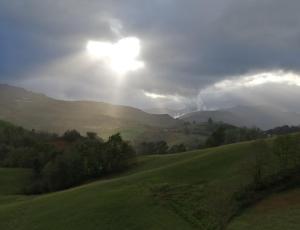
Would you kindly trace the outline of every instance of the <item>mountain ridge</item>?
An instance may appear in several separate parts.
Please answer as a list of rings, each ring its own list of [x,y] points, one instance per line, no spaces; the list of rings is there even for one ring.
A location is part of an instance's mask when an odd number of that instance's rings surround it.
[[[0,84],[0,119],[8,121],[26,128],[61,133],[68,129],[76,129],[81,132],[93,131],[101,134],[108,135],[123,129],[127,129],[131,127],[139,128],[143,126],[160,127],[170,127],[175,126],[182,121],[175,119],[168,115],[149,114],[139,109],[128,106],[115,105],[104,102],[100,102],[84,100],[76,101],[70,101],[55,99],[39,93],[35,93],[22,88],[5,84]]]
[[[279,126],[288,125],[300,125],[300,114],[295,112],[285,111],[274,107],[268,106],[237,106],[232,108],[209,111],[201,111],[193,112],[185,114],[178,118],[185,121],[194,122],[192,121],[201,122],[206,122],[210,118],[215,121],[222,122],[237,126],[253,127],[257,127],[265,130],[274,128]]]

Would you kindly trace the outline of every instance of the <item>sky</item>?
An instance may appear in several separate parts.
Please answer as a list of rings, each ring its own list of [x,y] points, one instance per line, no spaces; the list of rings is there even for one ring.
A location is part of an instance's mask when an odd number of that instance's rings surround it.
[[[208,110],[232,107],[238,105],[271,105],[286,110],[300,111],[299,99],[300,95],[300,0],[160,0],[56,0],[0,0],[0,82],[23,87],[55,98],[69,100],[93,100],[133,106],[143,109],[165,107],[175,109],[188,108],[192,110]]]

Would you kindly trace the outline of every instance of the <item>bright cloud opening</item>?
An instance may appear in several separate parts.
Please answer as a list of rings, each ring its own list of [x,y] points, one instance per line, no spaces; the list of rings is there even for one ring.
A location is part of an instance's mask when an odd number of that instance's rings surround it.
[[[225,80],[218,82],[213,85],[213,88],[217,89],[230,90],[240,88],[247,88],[254,87],[266,84],[283,84],[293,86],[300,86],[300,75],[297,74],[292,72],[287,72],[280,70],[281,71],[267,72],[260,73],[249,75],[247,75],[239,78],[233,79]]]
[[[152,99],[157,100],[161,99],[162,100],[167,100],[175,102],[180,102],[184,101],[185,98],[183,96],[177,95],[161,94],[153,93],[145,91],[143,92],[145,96]]]
[[[300,93],[300,74],[296,72],[280,70],[276,71],[263,72],[244,75],[238,77],[226,79],[218,82],[200,90],[198,96],[197,101],[199,106],[198,110],[205,110],[215,108],[226,108],[238,105],[272,105],[285,110],[289,104],[289,108],[297,107],[294,99],[299,98]]]
[[[119,40],[118,42],[114,43],[109,42],[93,41],[92,40],[88,41],[86,48],[88,53],[91,57],[99,60],[104,62],[109,65],[112,70],[119,74],[125,74],[132,71],[137,71],[145,66],[144,62],[138,59],[140,55],[141,47],[139,38],[134,37],[127,37]]]
[[[168,97],[165,95],[152,93],[148,92],[144,92],[144,95],[147,97],[154,99],[160,99]]]

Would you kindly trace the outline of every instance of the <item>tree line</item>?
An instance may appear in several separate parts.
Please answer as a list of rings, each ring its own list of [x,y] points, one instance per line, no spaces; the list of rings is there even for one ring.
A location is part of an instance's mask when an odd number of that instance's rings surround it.
[[[150,142],[142,142],[137,145],[136,148],[137,153],[141,155],[158,154],[169,154],[183,152],[187,151],[187,150],[186,146],[183,144],[184,143],[172,145],[170,148],[166,141],[160,140],[162,141]]]
[[[212,133],[208,138],[205,144],[205,147],[214,147],[222,145],[234,143],[259,139],[267,137],[267,136],[263,131],[258,128],[254,127],[253,128],[241,127],[243,128],[232,126],[233,125],[223,124],[222,123],[217,126],[216,127]]]
[[[0,167],[16,167],[31,168],[33,171],[32,183],[26,189],[25,193],[41,193],[65,189],[91,179],[112,174],[123,170],[135,164],[136,162],[136,154],[130,143],[123,140],[120,134],[112,135],[106,142],[93,133],[87,133],[86,137],[82,136],[75,130],[66,131],[60,138],[57,134],[38,133],[33,130],[28,131],[20,127],[16,127],[8,124],[0,123]]]
[[[242,128],[227,124],[219,122],[214,122],[210,117],[206,124],[206,129],[204,134],[203,131],[203,124],[185,122],[184,127],[189,130],[189,133],[197,134],[201,135],[205,134],[205,135],[209,134],[207,139],[204,143],[200,143],[194,148],[189,148],[189,150],[200,149],[210,147],[214,147],[223,145],[228,144],[265,138],[268,136],[267,134],[258,128],[254,127],[252,128],[242,127]],[[159,141],[142,142],[136,145],[136,150],[138,154],[163,154],[184,152],[188,150],[184,143],[169,146],[165,140],[161,140]],[[199,126],[203,132],[198,133]]]

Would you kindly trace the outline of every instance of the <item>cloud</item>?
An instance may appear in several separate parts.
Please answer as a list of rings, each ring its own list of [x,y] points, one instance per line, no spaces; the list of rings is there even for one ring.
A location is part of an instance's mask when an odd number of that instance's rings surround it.
[[[244,88],[251,88],[262,85],[267,84],[283,84],[292,86],[296,86],[300,87],[300,75],[296,73],[283,71],[284,70],[276,70],[278,71],[264,72],[252,74],[249,74],[245,76],[235,79],[228,79],[218,82],[213,85],[213,90],[219,90],[230,91],[235,89]],[[204,90],[212,90],[211,87]]]
[[[29,86],[31,81],[35,90],[50,92],[51,96],[72,99],[94,99],[115,102],[115,97],[109,94],[120,89],[114,81],[115,75],[98,64],[89,62],[83,54],[87,41],[109,41],[113,43],[125,37],[136,37],[140,39],[142,60],[148,65],[143,71],[131,72],[123,83],[118,102],[140,107],[154,106],[159,102],[166,103],[166,98],[151,99],[145,95],[143,91],[163,95],[178,95],[183,107],[192,103],[199,108],[212,108],[239,103],[232,95],[226,95],[217,102],[203,98],[202,103],[198,92],[218,83],[230,88],[231,84],[255,84],[246,97],[259,100],[253,92],[262,88],[270,93],[269,98],[274,90],[265,87],[276,82],[261,85],[244,77],[254,72],[258,74],[269,73],[277,69],[295,74],[300,71],[299,47],[300,35],[300,15],[298,11],[300,4],[299,0],[213,0],[209,1],[199,0],[156,0],[150,1],[130,0],[126,1],[116,0],[93,0],[89,1],[69,0],[54,1],[50,0],[35,0],[17,1],[3,0],[0,4],[0,81]],[[288,89],[295,86],[285,84],[281,86],[282,97],[290,98]],[[231,80],[238,76],[242,76],[241,82]],[[286,77],[279,74],[276,81]],[[245,94],[239,93],[240,98],[246,98]],[[173,102],[167,105],[174,106]]]
[[[283,110],[287,110],[300,111],[300,106],[298,102],[298,99],[300,95],[300,74],[296,72],[288,72],[279,70],[267,72],[248,74],[220,81],[201,90],[200,91],[198,96],[204,105],[209,105],[209,107],[204,109],[211,109],[232,107],[236,105],[249,105],[253,106],[260,105],[277,107]]]
[[[183,97],[178,95],[171,95],[161,94],[153,93],[145,91],[144,90],[144,95],[149,98],[156,100],[157,99],[164,99],[166,101],[171,101],[179,103],[183,101],[184,100],[185,100],[187,99]]]
[[[152,93],[148,92],[144,92],[144,95],[147,97],[154,99],[164,99],[168,97],[167,95],[159,94]]]

